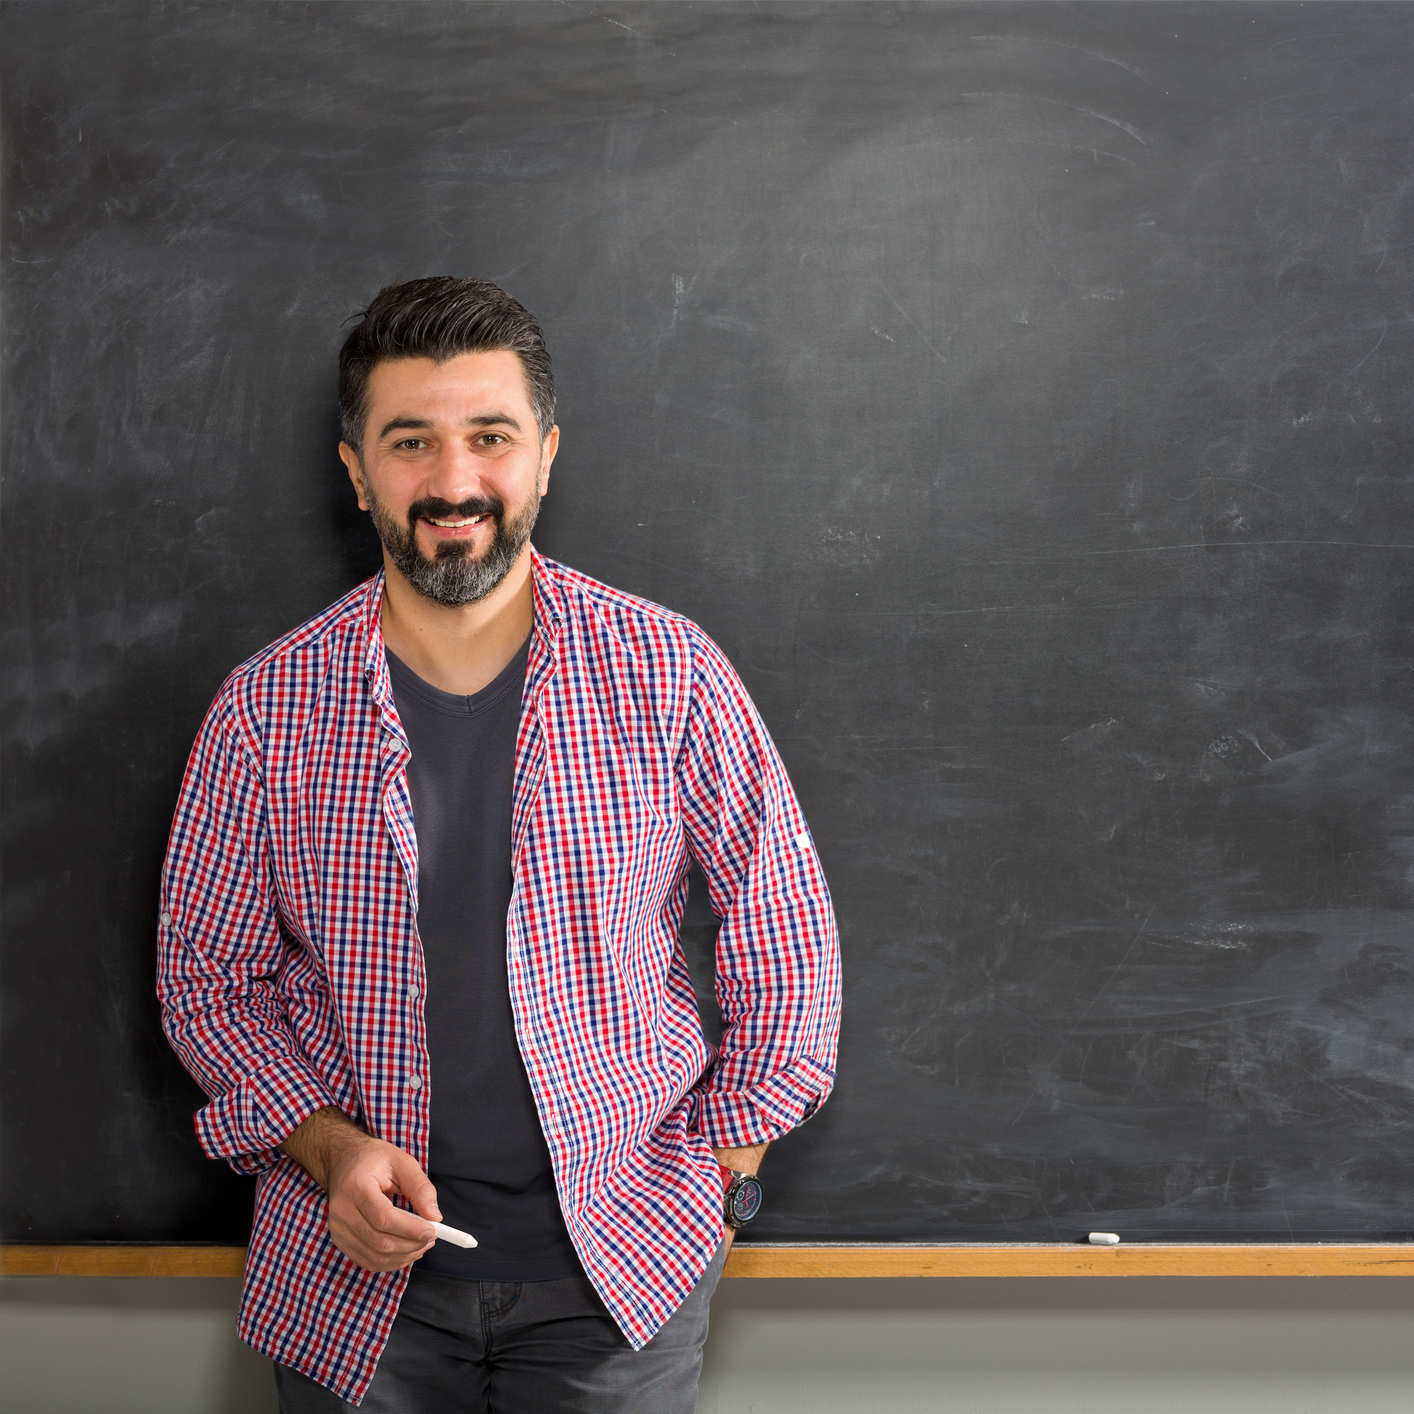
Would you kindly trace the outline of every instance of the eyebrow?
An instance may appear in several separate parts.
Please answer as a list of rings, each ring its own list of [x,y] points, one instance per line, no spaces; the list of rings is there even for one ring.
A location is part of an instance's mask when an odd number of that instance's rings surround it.
[[[379,433],[380,441],[394,431],[411,430],[428,430],[434,425],[430,420],[406,415],[395,417],[385,424]],[[521,431],[520,424],[508,414],[499,411],[492,413],[470,417],[464,420],[463,426],[470,427],[506,426],[517,432]]]

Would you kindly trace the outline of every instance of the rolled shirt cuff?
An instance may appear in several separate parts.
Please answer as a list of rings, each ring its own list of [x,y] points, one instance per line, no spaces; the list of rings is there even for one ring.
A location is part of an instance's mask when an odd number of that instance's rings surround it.
[[[834,1071],[804,1057],[783,1071],[745,1089],[715,1088],[720,1078],[720,1070],[697,1095],[695,1127],[712,1148],[743,1148],[774,1141],[806,1121],[826,1099],[834,1083]]]
[[[273,1166],[279,1160],[278,1145],[313,1112],[337,1104],[327,1086],[311,1067],[289,1056],[269,1064],[243,1078],[237,1086],[216,1098],[194,1116],[197,1139],[208,1157],[226,1159],[237,1172],[255,1175]]]

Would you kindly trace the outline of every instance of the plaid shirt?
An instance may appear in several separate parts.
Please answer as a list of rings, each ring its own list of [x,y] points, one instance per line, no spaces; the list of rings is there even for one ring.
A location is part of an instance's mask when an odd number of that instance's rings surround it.
[[[813,1113],[832,1087],[839,1014],[839,950],[828,890],[790,783],[746,692],[721,652],[694,623],[534,555],[535,619],[517,747],[513,804],[514,890],[507,921],[508,979],[518,1041],[549,1148],[566,1223],[584,1269],[629,1342],[641,1348],[695,1284],[721,1239],[723,1187],[711,1149],[774,1140]],[[381,638],[382,573],[239,668],[224,684],[199,733],[184,779],[163,873],[158,977],[166,1034],[212,1101],[195,1116],[202,1148],[258,1180],[239,1331],[246,1342],[358,1404],[370,1383],[406,1283],[406,1272],[364,1272],[330,1243],[324,1191],[275,1146],[318,1107],[334,1105],[426,1166],[431,1086],[421,999],[426,983],[417,928],[417,843],[405,770],[411,751],[396,712]],[[720,1054],[704,1042],[678,934],[690,856],[701,866],[719,919],[716,988],[726,1027]]]

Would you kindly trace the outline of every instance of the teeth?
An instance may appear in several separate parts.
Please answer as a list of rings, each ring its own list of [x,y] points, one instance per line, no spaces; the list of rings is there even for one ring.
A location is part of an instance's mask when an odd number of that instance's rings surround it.
[[[486,517],[483,515],[472,518],[453,520],[446,520],[429,518],[430,523],[445,528],[459,528],[480,523]]]

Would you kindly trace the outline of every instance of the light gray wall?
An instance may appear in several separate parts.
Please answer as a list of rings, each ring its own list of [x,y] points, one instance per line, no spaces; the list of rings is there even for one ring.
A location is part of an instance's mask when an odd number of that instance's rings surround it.
[[[715,1301],[698,1414],[1039,1414],[1391,1414],[1414,1407],[1414,1278],[1184,1279],[1180,1278],[821,1281],[732,1280],[722,1283]],[[233,1332],[238,1283],[221,1279],[11,1279],[0,1280],[0,1414],[275,1414],[268,1363],[238,1343]]]

